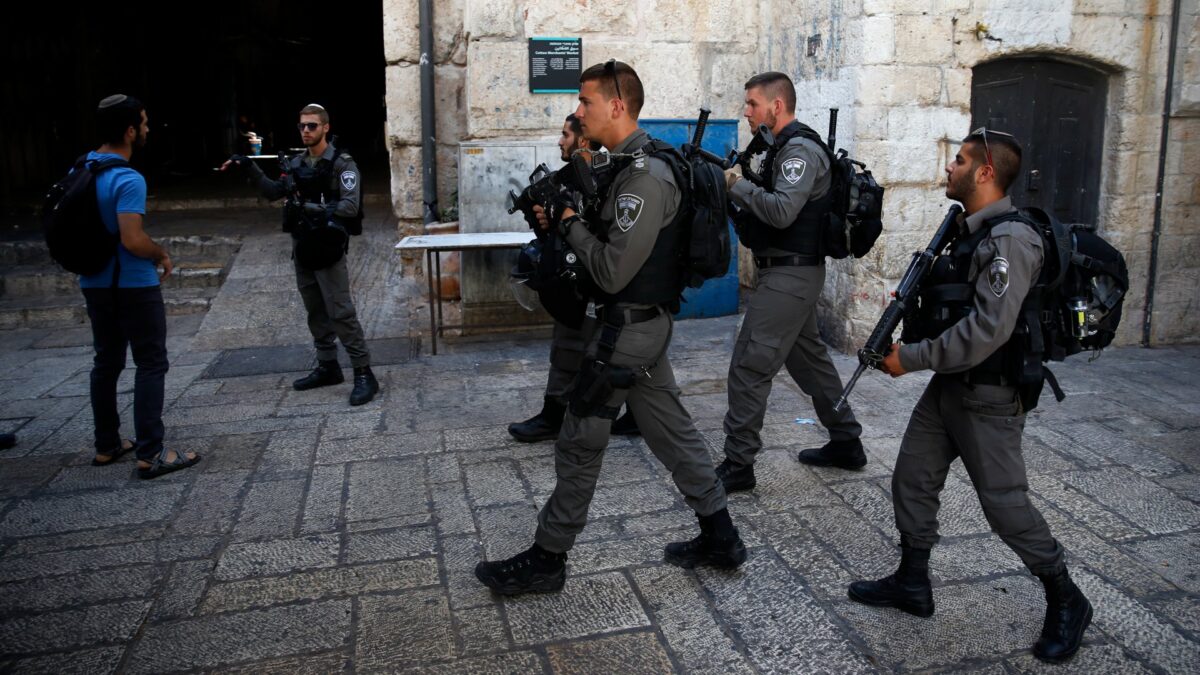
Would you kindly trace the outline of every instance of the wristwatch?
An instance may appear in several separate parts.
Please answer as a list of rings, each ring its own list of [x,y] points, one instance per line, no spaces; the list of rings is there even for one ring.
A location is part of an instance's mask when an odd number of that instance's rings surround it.
[[[582,215],[575,213],[570,216],[559,221],[559,231],[562,236],[567,236],[571,226],[575,223],[583,220]]]

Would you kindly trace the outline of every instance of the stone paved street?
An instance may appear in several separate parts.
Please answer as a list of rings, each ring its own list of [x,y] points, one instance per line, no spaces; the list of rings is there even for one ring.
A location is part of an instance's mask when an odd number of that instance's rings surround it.
[[[615,439],[609,446],[588,527],[570,556],[568,583],[561,594],[499,600],[474,581],[476,560],[511,555],[530,544],[536,513],[554,484],[551,443],[516,444],[504,426],[539,409],[549,342],[535,335],[450,341],[436,358],[418,350],[406,327],[423,325],[423,309],[368,303],[417,284],[390,276],[384,234],[363,238],[382,252],[360,255],[355,286],[378,358],[383,395],[367,406],[348,408],[349,384],[300,394],[288,385],[309,363],[300,307],[275,238],[248,237],[210,313],[171,318],[166,420],[171,447],[205,455],[199,467],[152,481],[135,480],[131,456],[112,467],[91,467],[87,329],[0,331],[0,431],[17,431],[20,445],[0,454],[0,672],[67,673],[206,671],[288,673],[407,671],[430,673],[642,673],[965,672],[1196,673],[1200,662],[1200,346],[1109,350],[1094,364],[1081,357],[1055,369],[1070,397],[1058,405],[1049,394],[1029,421],[1025,447],[1033,498],[1068,551],[1072,571],[1097,608],[1085,645],[1069,668],[1047,668],[1028,652],[1041,627],[1042,589],[988,527],[965,475],[957,464],[942,499],[943,542],[932,556],[937,612],[931,620],[852,604],[844,593],[848,581],[890,573],[898,559],[888,484],[903,428],[926,377],[865,375],[853,397],[871,462],[860,474],[804,467],[794,460],[797,450],[825,441],[812,409],[786,375],[776,379],[754,493],[732,496],[730,508],[751,552],[738,572],[684,571],[661,562],[665,542],[691,537],[696,525],[667,474],[640,440]],[[687,406],[718,458],[727,366],[737,317],[679,322],[671,353]],[[122,404],[130,415],[131,370],[122,379]],[[836,357],[844,378],[853,369],[850,357]]]

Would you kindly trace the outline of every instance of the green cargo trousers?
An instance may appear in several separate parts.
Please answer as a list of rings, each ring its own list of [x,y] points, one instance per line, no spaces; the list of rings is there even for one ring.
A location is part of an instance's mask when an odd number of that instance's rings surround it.
[[[703,439],[681,402],[681,395],[667,355],[673,324],[671,315],[662,311],[653,319],[624,325],[617,340],[612,358],[613,365],[631,368],[636,373],[631,388],[614,390],[606,405],[615,410],[625,403],[634,416],[646,443],[655,456],[668,470],[687,504],[699,515],[710,515],[726,507],[726,497]],[[598,416],[578,417],[568,409],[555,448],[556,486],[539,514],[535,542],[549,551],[564,552],[572,548],[575,538],[584,528],[608,441],[612,420]],[[587,354],[595,356],[600,335],[598,321],[589,337]]]
[[[307,315],[307,323],[320,361],[337,360],[336,340],[340,339],[350,358],[352,367],[358,368],[371,365],[363,329],[358,319],[351,292],[346,256],[343,256],[336,264],[321,270],[310,270],[294,264],[298,289],[301,295]]]
[[[565,405],[569,386],[579,371],[583,360],[588,338],[593,328],[594,319],[586,318],[578,331],[558,322],[554,323],[550,356],[550,368],[548,376],[545,397],[554,399]]]
[[[1029,500],[1027,476],[1021,448],[1021,438],[1025,421],[1014,387],[966,383],[961,375],[934,375],[913,412],[900,449],[892,481],[896,525],[903,545],[928,550],[938,541],[938,494],[943,490],[949,466],[960,457],[976,490],[989,525],[1035,575],[1055,573],[1063,567],[1063,550],[1051,534],[1044,519]]]
[[[836,414],[832,408],[842,392],[842,383],[817,330],[816,307],[825,279],[825,266],[768,267],[759,271],[757,285],[750,298],[728,371],[727,391],[729,407],[724,423],[726,456],[734,465],[741,466],[753,464],[756,454],[762,447],[761,433],[772,381],[781,368],[785,367],[795,382],[811,399],[817,417],[835,441],[851,440],[860,437],[861,428],[848,405]]]

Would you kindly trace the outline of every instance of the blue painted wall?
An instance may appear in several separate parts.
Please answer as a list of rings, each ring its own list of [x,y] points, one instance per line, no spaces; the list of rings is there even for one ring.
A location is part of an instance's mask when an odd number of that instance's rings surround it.
[[[701,288],[684,290],[684,302],[675,318],[698,318],[719,316],[738,313],[739,287],[737,261],[737,239],[731,223],[729,229],[732,251],[729,269],[723,277],[707,280]],[[709,118],[701,147],[723,158],[737,146],[738,120]],[[639,125],[655,137],[678,147],[691,141],[695,126],[695,119],[646,119],[639,121]]]

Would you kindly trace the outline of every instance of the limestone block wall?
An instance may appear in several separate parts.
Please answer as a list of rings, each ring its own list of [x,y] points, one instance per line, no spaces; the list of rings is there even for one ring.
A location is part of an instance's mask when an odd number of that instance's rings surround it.
[[[758,5],[737,0],[568,0],[555,3],[543,0],[434,0],[437,135],[439,201],[444,210],[456,202],[458,142],[478,139],[543,137],[556,134],[565,116],[577,107],[574,95],[535,95],[528,92],[527,37],[565,35],[583,37],[584,66],[615,57],[636,67],[648,93],[642,117],[694,117],[700,105],[708,105],[718,117],[740,117],[741,83],[754,73],[758,26]],[[387,80],[388,134],[392,159],[392,194],[402,236],[420,231],[422,214],[418,10],[415,0],[384,0]]]
[[[869,163],[878,179],[889,187],[885,203],[885,236],[865,260],[831,263],[822,308],[822,332],[834,344],[848,349],[865,339],[914,250],[922,248],[946,209],[943,167],[969,129],[972,66],[1016,54],[1050,56],[1088,64],[1110,76],[1098,225],[1105,236],[1125,252],[1133,279],[1119,340],[1125,344],[1140,341],[1150,250],[1161,116],[1166,72],[1170,3],[1165,0],[862,0],[790,2],[770,0],[759,5],[764,25],[758,52],[760,69],[780,69],[792,74],[800,90],[800,118],[823,132],[824,107],[841,106],[844,129],[838,144]],[[1162,246],[1160,264],[1168,284],[1161,294],[1159,335],[1165,340],[1195,339],[1200,323],[1184,311],[1195,299],[1197,264],[1182,248],[1194,244],[1197,227],[1187,214],[1195,212],[1195,171],[1182,148],[1196,127],[1180,123],[1174,133],[1177,137],[1172,215],[1177,246]],[[817,53],[799,48],[819,35]]]
[[[1193,0],[1182,2],[1187,11],[1182,12],[1176,57],[1176,66],[1163,197],[1163,219],[1151,338],[1154,343],[1200,342],[1200,322],[1195,315],[1200,308],[1200,4]]]
[[[825,134],[829,107],[840,107],[838,145],[867,162],[887,189],[884,238],[864,260],[831,262],[821,306],[822,333],[837,347],[850,350],[865,339],[914,250],[922,248],[946,209],[943,168],[969,127],[972,67],[991,60],[1026,55],[1067,59],[1106,73],[1109,83],[1098,226],[1127,256],[1133,278],[1119,341],[1129,344],[1140,340],[1148,275],[1169,37],[1169,0],[435,0],[435,43],[439,196],[442,207],[453,205],[457,178],[456,147],[462,140],[542,136],[555,133],[575,104],[573,95],[535,95],[528,93],[526,38],[534,36],[581,35],[586,65],[614,57],[633,64],[647,85],[646,117],[691,117],[702,103],[717,117],[741,117],[742,83],[753,73],[777,69],[791,74],[799,89],[798,118]],[[1200,227],[1196,220],[1200,184],[1194,147],[1200,128],[1200,63],[1195,0],[1186,0],[1174,105],[1154,317],[1154,338],[1165,343],[1200,339],[1196,289],[1200,273]],[[392,192],[402,234],[420,230],[421,205],[417,9],[414,0],[385,0],[388,130],[392,153]]]
[[[399,236],[423,233],[422,150],[420,99],[420,64],[418,3],[414,0],[383,0],[386,81],[387,135],[391,158],[391,190],[394,211],[399,219]],[[435,65],[436,133],[438,160],[438,200],[442,210],[452,205],[457,177],[455,167],[458,140],[465,135],[467,114],[464,87],[467,68],[467,35],[464,24],[465,0],[436,0],[434,4],[434,50],[430,57]]]

